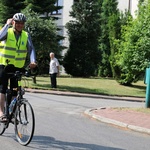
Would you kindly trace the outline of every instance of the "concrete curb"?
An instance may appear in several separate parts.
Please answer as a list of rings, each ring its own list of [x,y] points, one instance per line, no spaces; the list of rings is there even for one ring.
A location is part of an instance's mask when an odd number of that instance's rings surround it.
[[[93,109],[88,109],[84,111],[84,115],[85,114],[95,119],[104,123],[106,123],[118,126],[119,127],[125,128],[135,131],[143,133],[150,134],[150,129],[145,128],[137,126],[126,124],[128,123],[125,123],[111,119],[103,117],[99,115],[94,115],[96,114],[92,113]]]
[[[145,98],[135,97],[130,97],[120,96],[122,97],[116,96],[101,95],[95,94],[82,93],[72,92],[64,91],[50,90],[46,90],[34,89],[30,89],[29,88],[25,89],[26,92],[37,93],[43,93],[47,94],[60,95],[69,96],[82,97],[95,98],[108,99],[115,100],[128,101],[141,102],[145,102]]]

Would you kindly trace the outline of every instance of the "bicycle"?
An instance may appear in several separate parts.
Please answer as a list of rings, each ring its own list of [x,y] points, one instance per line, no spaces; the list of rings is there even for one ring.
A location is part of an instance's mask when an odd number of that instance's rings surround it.
[[[10,108],[8,107],[12,104],[9,105],[8,103],[10,99],[11,101],[12,96],[10,96],[11,94],[11,90],[9,89],[6,91],[5,98],[4,114],[7,116],[7,121],[5,122],[0,122],[0,135],[2,135],[9,126],[10,123],[14,124],[15,135],[17,140],[20,144],[24,146],[28,145],[31,141],[33,137],[34,133],[35,125],[35,120],[34,113],[33,109],[31,105],[28,101],[27,99],[23,98],[24,93],[25,95],[25,91],[22,87],[21,84],[21,80],[23,75],[28,76],[22,72],[18,71],[14,72],[16,73],[7,73],[12,75],[12,77],[16,77],[18,84],[17,90],[17,94],[16,101],[12,109],[12,112],[9,111]],[[7,64],[6,68],[8,66]]]

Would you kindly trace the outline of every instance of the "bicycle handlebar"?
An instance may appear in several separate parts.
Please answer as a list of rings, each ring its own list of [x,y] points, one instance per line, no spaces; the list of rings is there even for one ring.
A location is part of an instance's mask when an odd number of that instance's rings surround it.
[[[9,75],[12,75],[12,77],[22,78],[20,77],[23,75],[27,77],[33,76],[28,72],[29,71],[24,68],[19,68],[17,69],[14,65],[10,64],[9,64],[5,66],[4,69],[5,73]]]

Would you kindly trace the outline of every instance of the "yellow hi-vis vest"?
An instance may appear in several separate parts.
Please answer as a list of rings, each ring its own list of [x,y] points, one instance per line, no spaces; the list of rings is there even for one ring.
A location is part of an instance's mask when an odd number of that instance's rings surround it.
[[[9,64],[13,64],[15,67],[22,68],[24,66],[27,54],[27,47],[28,33],[24,31],[22,31],[21,35],[18,40],[17,42],[13,29],[14,28],[9,28],[7,32],[7,37],[6,41],[2,41],[0,44],[0,64],[7,65],[6,60],[10,61],[9,62]]]

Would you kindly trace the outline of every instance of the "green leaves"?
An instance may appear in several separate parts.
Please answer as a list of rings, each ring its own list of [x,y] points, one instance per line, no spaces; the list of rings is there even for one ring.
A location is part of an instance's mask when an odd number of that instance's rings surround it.
[[[99,27],[99,8],[98,10],[99,3],[95,0],[79,0],[79,2],[74,4],[73,7],[73,11],[69,14],[77,21],[71,21],[65,25],[68,30],[70,44],[68,50],[65,55],[64,59],[63,64],[67,73],[73,75],[71,76],[85,77],[94,76],[98,68],[98,63],[100,58],[100,54],[98,49],[98,45]]]
[[[57,35],[57,28],[55,24],[53,23],[52,19],[44,19],[39,16],[41,15],[32,11],[24,11],[24,13],[27,17],[26,28],[25,28],[30,34],[36,51],[37,59],[40,70],[39,69],[39,74],[48,74],[49,66],[49,60],[50,62],[49,54],[52,50],[58,57],[59,58],[61,50],[63,49],[58,42],[59,41],[59,37]]]
[[[118,81],[122,84],[128,85],[139,80],[143,75],[145,72],[145,70],[149,63],[150,57],[150,26],[149,28],[150,20],[150,11],[149,13],[150,5],[150,1],[145,1],[139,6],[139,10],[138,15],[136,19],[132,20],[131,21],[130,17],[127,25],[122,27],[122,32],[120,42],[119,51],[117,55],[117,59],[116,63],[120,69],[121,73],[119,78],[118,76]]]

